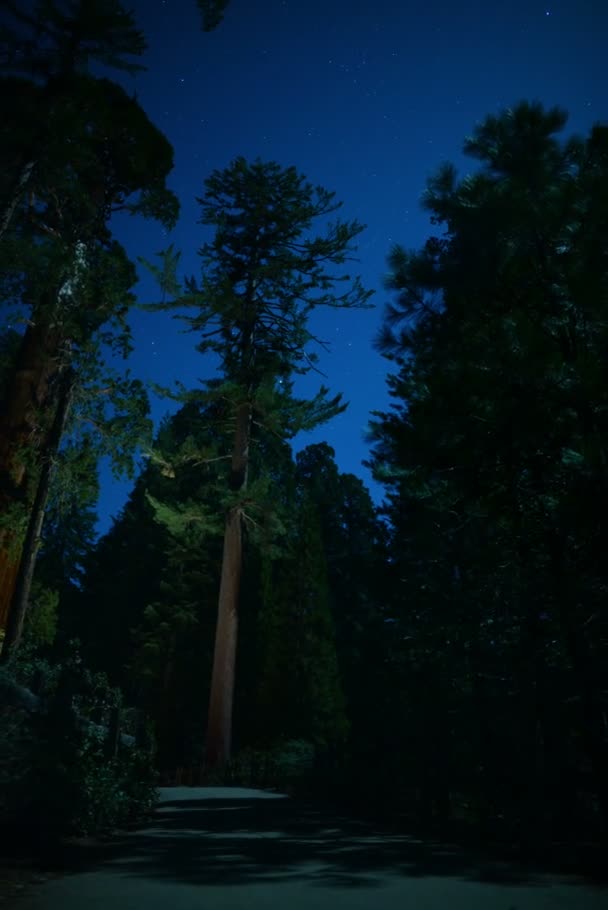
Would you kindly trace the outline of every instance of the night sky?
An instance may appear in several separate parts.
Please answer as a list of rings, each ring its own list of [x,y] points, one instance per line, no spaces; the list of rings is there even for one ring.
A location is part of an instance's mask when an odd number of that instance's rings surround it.
[[[462,141],[480,119],[525,99],[563,107],[571,114],[566,133],[587,131],[594,122],[606,120],[608,5],[604,0],[567,0],[547,5],[531,0],[495,4],[473,0],[428,0],[422,3],[382,0],[232,0],[222,25],[211,34],[202,33],[194,0],[138,0],[130,4],[148,40],[147,72],[119,80],[136,95],[152,120],[165,132],[175,149],[175,168],[169,182],[183,204],[179,225],[169,237],[157,224],[120,220],[115,231],[131,256],[149,257],[172,242],[182,251],[183,273],[200,275],[196,250],[212,235],[196,222],[200,211],[194,197],[204,195],[203,181],[215,169],[223,169],[238,155],[293,165],[312,182],[333,191],[344,204],[340,215],[368,225],[359,240],[357,269],[366,287],[376,289],[372,311],[321,311],[311,324],[316,333],[331,343],[331,353],[321,353],[320,366],[333,393],[341,390],[350,404],[347,412],[313,433],[297,438],[296,448],[325,439],[335,449],[339,468],[361,476],[378,501],[383,493],[360,463],[369,455],[364,435],[371,410],[388,406],[385,378],[388,364],[371,348],[388,294],[383,289],[387,254],[394,243],[417,249],[433,230],[419,203],[427,179],[443,161],[453,161],[463,174],[477,165],[461,156]],[[137,312],[131,317],[136,348],[128,363],[135,376],[170,386],[177,378],[190,387],[213,375],[213,363],[193,350],[197,339],[167,314]],[[116,483],[104,467],[99,513],[102,532],[123,504],[132,483]],[[153,281],[145,276],[136,290],[141,301],[158,299]],[[313,375],[296,386],[298,394],[316,391],[322,378]],[[153,400],[154,420],[176,407],[166,400]]]

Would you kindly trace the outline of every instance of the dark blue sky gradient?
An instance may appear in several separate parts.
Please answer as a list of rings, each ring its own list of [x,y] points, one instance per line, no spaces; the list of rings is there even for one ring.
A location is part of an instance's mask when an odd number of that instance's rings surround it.
[[[461,155],[463,139],[484,116],[526,99],[564,107],[571,114],[566,133],[587,131],[594,122],[607,119],[606,86],[608,82],[608,4],[603,0],[564,0],[546,5],[532,0],[495,4],[473,0],[429,0],[423,3],[386,0],[232,0],[222,25],[209,35],[201,33],[194,0],[135,0],[131,5],[149,41],[148,72],[121,80],[128,89],[136,88],[142,106],[175,146],[175,169],[169,181],[183,203],[179,225],[169,238],[156,224],[121,219],[115,228],[130,255],[149,258],[172,241],[182,252],[183,273],[200,274],[196,251],[210,235],[196,222],[200,214],[194,197],[203,195],[203,182],[212,170],[225,168],[236,155],[293,165],[311,181],[337,193],[344,219],[358,219],[368,226],[360,238],[358,271],[366,287],[376,289],[374,310],[354,312],[323,311],[314,318],[312,330],[331,343],[331,353],[321,353],[320,365],[333,392],[342,391],[351,405],[345,414],[317,431],[298,438],[296,448],[325,439],[335,448],[339,467],[363,477],[377,500],[383,494],[360,463],[369,453],[364,437],[370,411],[388,406],[385,379],[388,364],[371,348],[387,296],[383,289],[387,255],[394,243],[417,249],[433,231],[419,201],[427,179],[444,160],[453,161],[462,173],[477,167]],[[170,386],[177,378],[190,387],[213,375],[214,363],[193,350],[197,339],[167,314],[133,313],[135,348],[129,364],[134,376]],[[104,466],[99,528],[103,531],[123,504],[131,483],[115,483]],[[142,301],[158,298],[154,283],[144,275],[137,294]],[[297,386],[298,393],[315,392],[321,379],[313,375]],[[174,407],[169,401],[153,401],[155,420]]]

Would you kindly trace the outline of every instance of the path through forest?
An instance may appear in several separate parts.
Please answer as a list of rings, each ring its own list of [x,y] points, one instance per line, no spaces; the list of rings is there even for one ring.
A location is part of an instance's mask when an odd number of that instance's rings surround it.
[[[86,851],[75,867],[73,855],[64,874],[28,888],[14,904],[15,910],[201,910],[304,910],[342,910],[526,910],[604,910],[608,904],[608,888],[578,878],[525,869],[509,863],[484,860],[463,849],[430,843],[402,834],[382,833],[368,824],[302,804],[280,795],[239,788],[166,788],[153,821],[147,828],[126,834],[96,852]]]

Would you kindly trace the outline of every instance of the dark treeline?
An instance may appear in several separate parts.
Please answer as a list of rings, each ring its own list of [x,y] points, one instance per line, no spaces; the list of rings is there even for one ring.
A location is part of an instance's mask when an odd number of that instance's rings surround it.
[[[369,465],[386,492],[378,508],[357,476],[341,473],[328,444],[310,445],[294,455],[293,439],[345,410],[340,394],[297,398],[297,377],[315,369],[317,343],[307,319],[317,307],[366,307],[370,293],[344,271],[362,225],[335,220],[339,202],[290,167],[239,158],[202,181],[201,222],[214,227],[214,239],[201,249],[201,278],[181,280],[173,247],[151,265],[163,293],[158,309],[179,311],[201,356],[216,354],[217,372],[197,389],[166,390],[180,405],[152,439],[146,391],[139,381],[105,366],[108,347],[128,353],[135,268],[110,231],[115,210],[174,224],[179,204],[164,184],[172,165],[171,145],[115,83],[86,71],[87,56],[125,67],[144,50],[144,38],[120,3],[80,3],[49,25],[47,48],[27,42],[37,24],[9,2],[14,21],[4,40],[24,50],[3,78],[0,278],[7,316],[0,355],[0,601],[2,625],[0,812],[5,823],[94,830],[135,820],[153,804],[155,782],[228,782],[290,788],[355,808],[447,830],[465,827],[531,848],[546,841],[605,838],[608,822],[608,571],[603,503],[608,491],[608,128],[597,125],[584,137],[565,138],[566,112],[525,102],[479,123],[463,148],[476,163],[472,175],[461,177],[447,164],[428,183],[424,201],[436,230],[421,250],[389,250],[389,303],[375,344],[387,359],[392,407],[371,417]],[[135,480],[128,502],[107,534],[96,541],[97,463],[104,455]],[[206,31],[218,24],[226,3],[200,4]]]

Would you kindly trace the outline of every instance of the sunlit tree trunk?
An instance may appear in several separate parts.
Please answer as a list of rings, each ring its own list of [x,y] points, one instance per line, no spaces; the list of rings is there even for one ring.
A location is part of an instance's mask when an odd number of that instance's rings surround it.
[[[59,397],[53,422],[42,461],[36,492],[21,553],[12,600],[7,619],[6,632],[0,656],[0,662],[6,662],[18,650],[22,636],[24,623],[29,605],[30,595],[36,561],[50,488],[53,469],[70,408],[74,383],[74,373],[69,369],[62,378]]]
[[[87,246],[82,240],[74,244],[74,255],[71,269],[56,293],[50,290],[45,293],[33,313],[23,338],[13,373],[0,413],[0,628],[5,628],[15,589],[23,545],[23,533],[16,530],[16,518],[21,507],[29,516],[33,494],[29,489],[31,468],[39,465],[41,443],[49,429],[46,415],[51,405],[50,384],[65,366],[69,343],[57,317],[58,310],[75,306],[80,285],[87,268]]]
[[[216,633],[207,729],[206,752],[206,767],[211,770],[230,760],[238,625],[238,605],[243,556],[242,527],[242,508],[238,503],[229,510],[226,518]],[[235,491],[245,491],[247,484],[247,475],[251,418],[251,404],[247,402],[240,405],[237,411],[234,443],[231,468],[231,488]]]
[[[5,525],[0,528],[0,628],[5,628],[17,578],[23,542],[12,518],[20,506],[29,510],[27,460],[35,456],[43,433],[41,415],[48,402],[50,380],[58,368],[58,355],[60,338],[58,330],[51,327],[41,318],[29,324],[23,338],[15,367],[0,414],[0,517]]]

